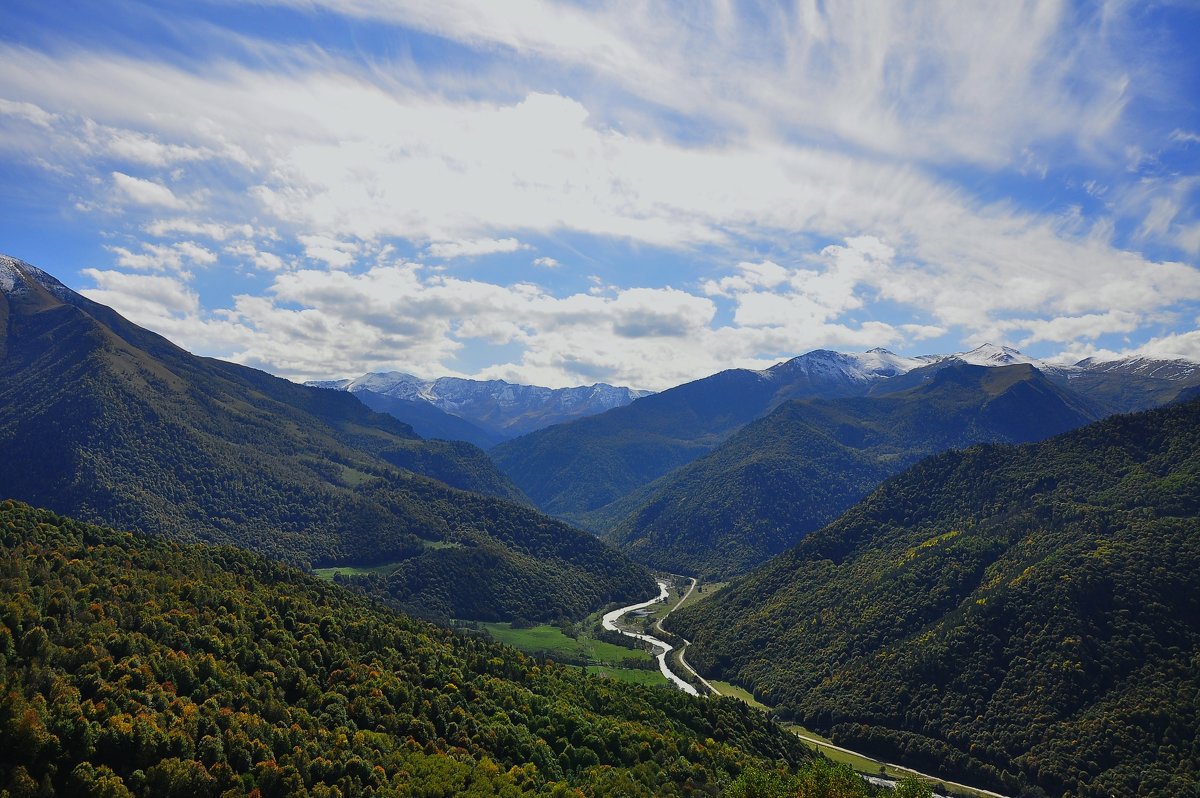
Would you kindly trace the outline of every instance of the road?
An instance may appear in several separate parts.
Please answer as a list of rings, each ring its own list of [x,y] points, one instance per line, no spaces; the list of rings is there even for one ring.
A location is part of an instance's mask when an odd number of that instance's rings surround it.
[[[696,671],[686,660],[686,649],[690,645],[690,641],[678,635],[673,635],[683,641],[683,645],[679,647],[679,664],[686,670],[713,695],[721,695],[719,691]],[[653,624],[657,630],[664,634],[673,634],[664,629],[662,625],[669,615],[681,606],[690,596],[697,585],[697,580],[693,577],[689,577],[691,583],[687,591],[672,608]]]
[[[939,782],[951,788],[962,788],[992,798],[1007,798],[1001,794],[944,779],[917,771],[894,763],[879,761],[860,752],[851,750],[791,729],[792,733],[817,749],[826,748],[835,750],[864,759],[934,782]],[[721,696],[720,691],[707,681],[686,662],[685,654],[690,641],[678,635],[673,635],[683,641],[683,645],[679,648],[679,663],[715,696]],[[697,579],[689,577],[692,583],[684,595],[669,612],[665,614],[654,624],[654,628],[664,634],[670,634],[661,625],[671,613],[685,602],[697,585]],[[662,600],[667,596],[665,582],[659,581],[660,588],[663,592],[659,598],[636,606],[641,608]],[[666,674],[665,658],[667,651],[660,655],[660,664]],[[872,781],[883,782],[889,781],[875,776],[869,776]],[[681,681],[671,673],[670,678],[677,682]],[[693,689],[688,692],[694,695],[698,693]]]
[[[649,643],[658,651],[656,656],[661,671],[668,681],[688,694],[695,696],[700,695],[695,687],[674,673],[666,662],[666,657],[675,648],[671,644],[650,635],[625,630],[617,625],[617,620],[627,613],[642,609],[665,600],[669,594],[666,581],[659,580],[660,593],[658,597],[611,611],[603,616],[602,623],[603,628],[610,631],[616,631],[626,636]],[[661,626],[655,625],[661,630]]]

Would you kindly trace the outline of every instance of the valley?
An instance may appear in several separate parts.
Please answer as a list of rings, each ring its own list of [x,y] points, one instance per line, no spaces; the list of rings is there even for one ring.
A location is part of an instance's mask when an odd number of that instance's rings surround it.
[[[520,0],[122,0],[112,3],[3,0],[0,4],[0,798],[1200,798],[1200,8],[1200,1]]]
[[[353,656],[376,662],[393,623],[447,644],[444,691],[486,695],[498,677],[522,683],[556,673],[548,700],[590,694],[598,731],[626,712],[653,716],[701,759],[657,774],[631,775],[632,758],[609,733],[524,737],[516,750],[462,715],[387,721],[425,743],[374,757],[396,776],[441,766],[454,749],[538,767],[534,791],[612,778],[634,794],[676,794],[690,783],[735,786],[758,778],[758,763],[784,760],[795,778],[843,779],[852,796],[872,788],[852,774],[900,779],[899,791],[945,783],[959,795],[1043,797],[1084,784],[1070,750],[1087,739],[1089,778],[1118,789],[1135,766],[1155,784],[1181,784],[1192,753],[1177,743],[1195,715],[1188,653],[1200,649],[1195,571],[1200,400],[1186,400],[1200,371],[1175,363],[1052,367],[999,347],[905,360],[880,349],[856,355],[815,351],[762,372],[730,371],[510,439],[485,453],[470,442],[423,438],[370,393],[300,386],[244,367],[194,356],[24,263],[6,259],[0,426],[0,478],[11,495],[49,508],[10,503],[7,547],[39,562],[38,581],[56,561],[101,562],[108,549],[138,575],[160,569],[147,603],[208,617],[184,572],[202,573],[225,591],[270,595],[278,589],[350,603],[349,629],[375,628]],[[9,717],[62,726],[58,715],[25,711],[41,688],[23,680],[32,663],[105,657],[135,668],[130,644],[73,654],[82,630],[60,639],[53,630],[87,621],[120,637],[142,628],[142,613],[124,609],[112,619],[101,600],[50,623],[45,596],[38,605],[6,604],[0,651],[12,663]],[[380,717],[343,695],[359,713],[347,727],[313,703],[313,680],[339,670],[318,657],[294,666],[277,651],[243,648],[222,667],[239,691],[266,666],[290,680],[284,693],[246,708],[273,723],[290,706],[315,729],[362,729]],[[77,779],[118,779],[147,794],[146,770],[76,748],[80,775],[63,775],[29,759],[5,778],[34,773],[67,791]],[[229,787],[230,761],[213,756],[177,766],[157,750],[141,755],[161,785],[172,767]],[[141,649],[177,642],[186,651],[231,655],[220,633],[201,644],[156,617]],[[165,693],[183,684],[200,701],[202,681],[163,663],[149,678]],[[1154,741],[1137,707],[1147,699],[1166,709],[1162,740]],[[43,595],[22,565],[5,571],[15,596]],[[231,584],[201,563],[210,556],[262,581]],[[1166,407],[1113,416],[1110,395]],[[1113,744],[1099,731],[1114,721],[1143,742]],[[0,725],[0,743],[31,751],[25,732]],[[479,436],[427,408],[422,423]],[[126,592],[122,566],[108,560],[102,581]],[[596,697],[633,689],[642,710]],[[1045,741],[1022,750],[1020,724],[1039,728]],[[548,512],[608,526],[591,535]],[[260,612],[286,614],[290,599],[275,594]],[[417,673],[427,664],[392,659],[389,669]],[[698,729],[725,749],[694,748]],[[718,731],[717,719],[746,733],[734,741]],[[321,645],[346,646],[328,626]],[[52,603],[61,616],[68,598],[63,586]]]

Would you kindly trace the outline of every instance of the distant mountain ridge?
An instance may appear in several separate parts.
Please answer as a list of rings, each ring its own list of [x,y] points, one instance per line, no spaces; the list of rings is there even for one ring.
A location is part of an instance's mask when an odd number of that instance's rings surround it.
[[[1027,442],[1075,428],[1097,418],[1090,405],[1056,384],[1027,362],[989,368],[953,359],[918,386],[877,396],[790,400],[742,428],[712,452],[652,483],[655,491],[604,536],[638,561],[659,569],[724,579],[755,567],[836,518],[885,479],[930,454],[983,442]]]
[[[607,601],[638,597],[654,588],[648,573],[591,535],[539,514],[479,448],[458,441],[426,441],[393,417],[371,411],[349,394],[305,387],[248,367],[194,355],[75,292],[38,268],[0,255],[0,492],[81,518],[189,541],[231,543],[301,566],[346,564],[390,566],[383,592],[424,614],[491,619],[520,615],[533,619],[578,618]]]
[[[737,430],[791,399],[856,397],[909,389],[933,379],[940,370],[957,363],[990,367],[1025,365],[1034,367],[1059,386],[1083,396],[1092,417],[1151,408],[1171,402],[1200,381],[1200,368],[1185,361],[1153,361],[1142,358],[1059,366],[1032,358],[1012,348],[985,344],[970,351],[948,355],[901,356],[879,347],[862,354],[815,350],[762,370],[732,369],[657,393],[617,409],[543,429],[498,445],[489,452],[501,469],[545,511],[599,531],[622,513],[608,509],[655,480],[709,452]]]
[[[519,436],[547,426],[602,412],[625,405],[652,392],[602,383],[558,389],[510,383],[502,380],[482,381],[452,377],[427,380],[402,372],[369,373],[354,379],[307,382],[311,386],[359,393],[369,391],[374,394],[413,403],[423,402],[443,412],[464,420],[477,427],[497,442]],[[421,419],[413,426],[420,431]],[[404,412],[403,408],[395,407],[395,413]]]
[[[569,518],[598,509],[711,450],[733,432],[788,399],[815,396],[852,396],[865,394],[873,384],[925,364],[925,360],[900,357],[883,349],[862,353],[842,353],[819,349],[764,370],[732,369],[643,398],[624,407],[538,431],[495,447],[490,453],[504,472],[547,512]]]

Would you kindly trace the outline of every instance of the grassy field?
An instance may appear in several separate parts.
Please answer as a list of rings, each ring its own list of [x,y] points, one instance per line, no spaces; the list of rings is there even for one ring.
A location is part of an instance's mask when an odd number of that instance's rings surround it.
[[[377,574],[386,576],[396,569],[400,563],[388,563],[367,567],[343,566],[313,569],[313,573],[319,578],[331,581],[335,575],[351,576]]]
[[[729,584],[728,582],[699,582],[695,590],[687,601],[689,605],[705,600],[717,594],[718,592]]]
[[[354,576],[377,574],[383,576],[387,576],[399,566],[401,562],[393,562],[369,566],[341,566],[313,569],[312,573],[319,578],[331,581],[335,575]],[[452,548],[461,548],[463,544],[453,541],[425,541],[420,541],[424,549],[434,550]]]
[[[657,668],[653,670],[621,668],[599,665],[590,665],[585,667],[589,673],[606,677],[629,683],[655,687],[667,687],[667,681]]]
[[[556,655],[565,659],[585,659],[597,664],[604,663],[617,665],[623,662],[648,662],[652,659],[647,651],[629,649],[581,635],[577,638],[571,638],[560,629],[549,625],[540,625],[529,628],[515,629],[508,623],[480,623],[481,627],[485,629],[498,641],[531,653],[544,653],[551,657]]]
[[[719,691],[720,695],[737,698],[755,708],[765,711],[770,711],[769,707],[763,704],[753,697],[750,692],[729,682],[714,680],[709,680],[712,685]]]

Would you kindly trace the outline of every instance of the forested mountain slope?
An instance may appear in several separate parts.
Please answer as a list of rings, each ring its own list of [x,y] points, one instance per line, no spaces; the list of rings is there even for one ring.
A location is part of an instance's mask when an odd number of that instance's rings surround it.
[[[40,269],[0,257],[7,276],[0,297],[0,493],[76,516],[187,540],[234,543],[301,565],[405,562],[388,586],[398,598],[440,613],[490,618],[519,614],[532,618],[578,617],[609,600],[640,597],[654,589],[647,573],[591,536],[523,507],[524,497],[478,449],[466,443],[422,440],[397,420],[371,411],[349,394],[303,387],[239,365],[195,356],[71,291]],[[429,586],[429,573],[439,573],[440,584]],[[423,581],[405,582],[406,573]]]
[[[1200,759],[1195,729],[1200,728],[1200,401],[1134,415],[1117,416],[1040,443],[1018,446],[982,446],[932,457],[889,481],[839,519],[716,596],[671,616],[674,629],[694,641],[687,658],[702,671],[741,681],[782,712],[847,744],[943,774],[1030,795],[1195,795]]]
[[[560,796],[629,797],[714,795],[747,765],[798,764],[808,756],[793,737],[741,702],[700,700],[676,691],[632,686],[526,657],[514,650],[414,621],[287,567],[230,547],[183,545],[82,524],[13,502],[0,504],[0,795],[178,798],[317,796]]]
[[[761,371],[732,369],[655,394],[601,414],[544,429],[498,445],[489,452],[501,469],[545,511],[569,518],[601,508],[674,469],[710,451],[738,429],[790,398],[818,396],[851,396],[865,394],[873,383],[911,368],[921,361],[903,358],[881,349],[855,355],[817,350]]]
[[[667,570],[722,578],[745,572],[798,542],[803,536],[833,520],[885,479],[930,454],[979,442],[1024,442],[1044,438],[1095,420],[1086,403],[1050,382],[1039,370],[1024,364],[987,368],[955,361],[908,389],[876,397],[788,401],[766,417],[749,424],[708,455],[669,474],[656,484],[656,493],[621,522],[607,537],[638,561]]]

